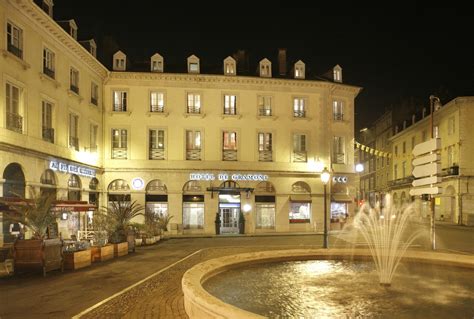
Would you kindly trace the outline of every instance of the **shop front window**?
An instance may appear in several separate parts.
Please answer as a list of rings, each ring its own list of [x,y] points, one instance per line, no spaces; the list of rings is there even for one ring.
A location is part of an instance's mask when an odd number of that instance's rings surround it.
[[[259,229],[274,229],[275,227],[275,203],[256,203],[256,228]]]
[[[183,202],[183,229],[204,229],[204,202]]]
[[[311,204],[307,202],[291,202],[290,207],[289,218],[289,222],[292,223],[309,223],[310,221],[310,213],[311,211],[310,206]]]
[[[331,222],[343,222],[347,217],[347,204],[345,203],[335,202],[331,202]]]

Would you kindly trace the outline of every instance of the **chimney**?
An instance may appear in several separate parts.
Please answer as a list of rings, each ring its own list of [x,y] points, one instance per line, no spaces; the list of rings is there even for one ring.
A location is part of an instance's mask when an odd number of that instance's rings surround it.
[[[278,49],[278,57],[279,75],[281,76],[285,76],[287,72],[287,64],[286,66],[287,56],[286,50],[285,48],[282,48]]]
[[[240,74],[247,74],[249,71],[249,59],[248,55],[246,51],[240,49],[235,54],[234,52],[233,57],[236,61],[237,65],[237,73]]]
[[[423,108],[422,111],[422,118],[425,118],[426,114],[426,108]]]
[[[406,125],[407,121],[405,119],[403,122],[403,129],[406,129]]]

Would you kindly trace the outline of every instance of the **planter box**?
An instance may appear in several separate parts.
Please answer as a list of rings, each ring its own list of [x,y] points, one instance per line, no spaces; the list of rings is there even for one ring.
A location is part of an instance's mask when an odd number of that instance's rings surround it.
[[[104,261],[109,260],[114,258],[114,246],[112,245],[107,245],[102,247],[96,246],[92,246],[91,249],[91,261],[93,262]]]
[[[63,265],[62,242],[60,239],[39,240],[28,239],[30,240],[17,240],[14,245],[14,266],[15,272],[42,271],[44,277],[47,271],[59,269],[63,270]]]
[[[128,254],[128,242],[122,242],[124,243],[113,244],[114,250],[114,257],[118,257],[123,256]]]
[[[145,238],[145,244],[148,245],[154,244],[156,242],[154,238],[147,238],[149,237]]]
[[[91,251],[89,248],[88,250],[72,252],[68,252],[64,253],[65,260],[64,261],[64,267],[65,269],[74,270],[86,267],[91,265]]]
[[[135,241],[135,245],[137,246],[141,246],[142,244],[142,238],[136,238]]]

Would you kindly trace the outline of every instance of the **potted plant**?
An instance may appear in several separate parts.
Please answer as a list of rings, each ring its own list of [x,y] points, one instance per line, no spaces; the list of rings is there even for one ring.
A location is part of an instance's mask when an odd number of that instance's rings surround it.
[[[240,211],[239,218],[239,234],[244,234],[245,232],[245,217],[242,211]]]
[[[157,239],[156,240],[155,233],[157,233],[158,228],[156,216],[154,212],[152,210],[146,209],[144,214],[145,218],[144,231],[144,240],[147,245],[156,243]]]
[[[51,208],[55,198],[55,194],[38,194],[33,188],[29,188],[31,198],[27,199],[17,196],[22,200],[14,203],[10,202],[3,202],[9,206],[11,211],[5,212],[6,219],[15,222],[22,223],[31,234],[31,239],[17,239],[14,244],[13,249],[14,268],[16,272],[21,272],[33,270],[42,270],[44,277],[46,272],[52,270],[59,269],[63,270],[62,240],[59,238],[54,238],[48,239],[48,228],[52,226],[56,221],[57,217]]]
[[[110,226],[108,216],[102,212],[98,211],[94,212],[93,219],[94,234],[93,237],[93,245],[91,248],[91,261],[94,262],[101,261],[105,261],[114,258],[114,246],[109,244],[108,243],[108,235]]]
[[[215,222],[215,229],[216,235],[219,235],[220,234],[221,220],[219,212],[216,213]]]
[[[66,269],[75,270],[86,267],[91,265],[91,251],[89,242],[78,241],[64,247],[64,268]]]
[[[114,254],[116,257],[128,254],[128,242],[127,238],[129,235],[129,228],[132,219],[142,214],[144,207],[135,201],[131,202],[120,197],[118,200],[110,202],[109,206],[105,207],[102,207],[102,212],[106,213],[110,228],[109,229],[109,240],[114,246]]]
[[[167,214],[161,213],[162,212],[158,213],[156,217],[158,228],[161,234],[163,234],[168,231],[168,227],[170,220],[174,217]]]
[[[133,228],[135,235],[134,234],[135,240],[134,238],[135,244],[135,246],[140,246],[143,244],[143,240],[142,235],[144,233],[145,229],[145,225],[141,223],[133,223],[131,227]]]

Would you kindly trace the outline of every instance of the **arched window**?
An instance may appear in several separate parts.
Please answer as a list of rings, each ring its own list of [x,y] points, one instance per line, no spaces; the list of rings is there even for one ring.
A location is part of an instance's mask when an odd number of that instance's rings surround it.
[[[131,200],[130,193],[130,188],[128,184],[125,180],[121,179],[118,179],[111,182],[108,187],[108,198],[109,202],[112,201],[119,201],[117,200],[125,201],[129,201]]]
[[[192,180],[193,181],[188,181],[183,187],[183,193],[202,193],[203,191],[203,189],[200,182]]]
[[[146,192],[147,194],[152,193],[167,193],[167,188],[166,186],[161,180],[157,179],[149,182],[146,188]]]
[[[50,194],[56,198],[57,191],[56,186],[56,178],[55,174],[52,170],[48,169],[43,172],[43,173],[40,179],[41,184],[42,184],[40,188],[40,193],[42,196],[48,194]]]
[[[23,171],[21,167],[18,163],[10,163],[5,169],[3,174],[3,178],[5,181],[3,187],[3,197],[20,197],[25,198],[25,177]]]
[[[223,188],[239,188],[239,187],[238,183],[234,181],[229,180],[227,181],[223,181],[225,182],[221,183],[220,187]]]
[[[168,213],[168,202],[167,187],[161,180],[157,179],[149,182],[146,188],[146,196],[145,194],[146,208],[147,210],[156,214],[160,214],[167,215]]]
[[[261,182],[256,186],[255,191],[256,194],[275,193],[276,191],[273,184],[271,182],[265,181],[263,182]]]
[[[311,189],[309,185],[307,183],[299,181],[299,182],[294,183],[292,186],[292,192],[295,193],[311,193]]]
[[[72,201],[72,200],[76,201],[80,201],[81,199],[81,183],[80,179],[77,175],[73,174],[69,177],[68,184],[68,200]]]
[[[199,181],[192,181],[187,182],[183,187],[183,201],[182,205],[183,209],[183,229],[204,229],[204,214],[205,208],[204,197],[203,193],[204,189]]]

